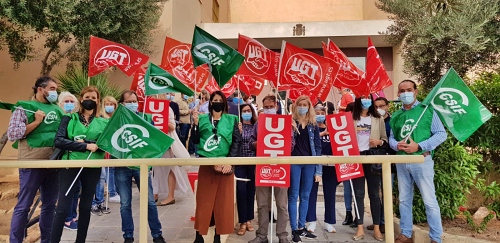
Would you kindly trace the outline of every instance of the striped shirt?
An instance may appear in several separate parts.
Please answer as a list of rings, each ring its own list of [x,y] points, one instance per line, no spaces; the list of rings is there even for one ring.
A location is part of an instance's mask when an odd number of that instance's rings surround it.
[[[423,151],[433,151],[442,143],[447,139],[447,134],[443,125],[435,111],[433,111],[432,121],[430,131],[431,129],[431,137],[426,140],[422,141],[418,143],[422,150]],[[393,130],[391,129],[390,137],[389,138],[389,142],[390,146],[393,150],[398,151],[397,146],[398,141],[394,137]],[[412,105],[412,109],[417,106],[421,102],[417,101]],[[416,129],[419,129],[418,125]],[[404,110],[404,107],[401,108]]]

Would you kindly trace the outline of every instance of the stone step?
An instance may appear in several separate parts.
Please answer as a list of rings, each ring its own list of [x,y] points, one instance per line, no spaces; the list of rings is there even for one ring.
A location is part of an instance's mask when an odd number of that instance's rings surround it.
[[[337,186],[336,195],[336,202],[344,202],[344,188],[342,183]],[[323,185],[321,181],[318,187],[318,196],[317,201],[320,202],[324,202],[324,200]]]

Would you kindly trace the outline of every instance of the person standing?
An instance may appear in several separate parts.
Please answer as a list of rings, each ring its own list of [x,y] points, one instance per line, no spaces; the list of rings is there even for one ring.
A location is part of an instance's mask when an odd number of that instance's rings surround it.
[[[107,175],[106,180],[110,180],[106,181],[109,195],[109,202],[116,203],[120,203],[120,197],[116,190],[114,174],[114,167],[108,167],[106,171]],[[117,109],[118,103],[114,97],[110,96],[107,96],[102,99],[102,104],[101,115],[103,118],[110,119],[114,113],[115,110]],[[101,178],[96,190],[96,198],[98,193],[97,192],[102,193],[102,199],[104,196],[104,183]],[[108,159],[110,158],[110,154],[106,154],[104,158]]]
[[[179,124],[180,116],[180,109],[178,103],[174,101],[175,97],[175,93],[167,93],[166,95],[166,99],[170,101],[170,107],[173,110],[176,123]]]
[[[205,114],[209,113],[210,93],[206,90],[202,90],[201,95],[201,103],[199,104],[198,111],[199,114]]]
[[[228,104],[228,113],[233,115],[238,116],[238,109],[240,109],[239,107],[242,103],[241,101],[240,103],[240,98],[238,98],[239,92],[237,89],[234,93],[229,96],[227,100]]]
[[[107,120],[103,118],[97,117],[99,108],[100,94],[96,87],[92,86],[88,86],[81,91],[80,98],[81,107],[79,111],[68,116],[63,117],[56,135],[54,143],[55,147],[65,151],[62,156],[62,160],[79,160],[100,159],[104,159],[104,151],[98,150],[98,146],[95,143],[103,132],[107,124]],[[97,184],[100,176],[101,168],[66,168],[60,170],[59,177],[59,194],[55,217],[53,222],[51,242],[56,243],[60,242],[64,224],[71,207],[71,203],[74,194],[78,193],[76,187],[70,187],[75,179],[79,181],[81,186],[81,194],[79,206],[79,214],[78,227],[76,239],[76,243],[85,242],[90,221],[91,207]],[[68,195],[65,194],[70,189]]]
[[[322,169],[322,165],[306,164],[292,164],[290,175],[290,187],[288,191],[288,209],[290,217],[290,225],[292,229],[292,242],[301,242],[301,237],[308,239],[317,239],[317,236],[309,232],[305,226],[310,194],[314,183],[321,181]],[[309,98],[303,95],[297,98],[292,110],[294,120],[292,124],[294,128],[294,135],[295,145],[291,154],[293,156],[321,156],[321,143],[319,133],[319,128],[316,121],[316,114]],[[299,204],[297,206],[297,200],[300,200]]]
[[[178,101],[180,116],[179,123],[180,131],[179,138],[184,147],[187,147],[187,144],[186,144],[189,133],[190,128],[191,126],[190,111],[188,103],[188,96],[184,94],[179,102]]]
[[[234,226],[234,180],[233,169],[231,165],[202,166],[199,169],[198,185],[196,197],[196,207],[194,228],[196,229],[196,236],[195,243],[204,242],[202,235],[207,235],[210,226],[215,225],[215,231],[214,242],[221,242],[221,235],[232,234]],[[241,135],[239,131],[237,117],[229,114],[225,95],[220,91],[216,91],[210,95],[209,102],[209,113],[198,116],[198,112],[194,112],[193,117],[194,125],[191,131],[194,143],[199,145],[198,152],[201,157],[234,157],[238,156],[241,142]]]
[[[340,99],[338,108],[340,112],[346,112],[347,105],[355,101],[350,91],[350,89],[346,88],[341,88],[341,101]]]
[[[64,112],[55,104],[58,98],[57,89],[57,83],[50,77],[44,76],[37,79],[33,87],[34,97],[32,101],[19,101],[10,119],[7,133],[9,141],[16,142],[19,160],[46,160],[51,156],[54,151],[54,139],[62,117]],[[42,203],[39,224],[41,234],[40,243],[46,243],[50,241],[53,219],[57,198],[58,181],[57,180],[58,173],[57,169],[47,169],[23,168],[19,170],[19,179],[20,185],[18,199],[12,215],[10,230],[10,243],[22,243],[25,237],[25,232],[28,221],[28,214],[32,205],[37,192],[40,189]]]
[[[237,233],[239,235],[244,235],[246,231],[255,231],[250,221],[254,219],[255,185],[255,165],[237,165],[235,168],[235,176],[239,178],[249,179],[251,181],[237,181],[236,190],[236,198],[237,202],[238,216],[240,227]],[[257,117],[250,104],[244,104],[240,106],[240,117],[239,130],[242,137],[242,141],[239,154],[239,157],[255,157],[256,153],[251,148],[251,138],[254,128],[254,126],[257,121]]]
[[[133,177],[139,190],[141,181],[139,166],[131,166],[129,167],[115,167],[115,185],[120,196],[120,212],[122,223],[122,227],[124,243],[134,243],[134,226],[132,214],[132,179]],[[154,243],[164,243],[166,242],[162,235],[162,226],[159,220],[157,207],[154,199],[152,185],[151,177],[149,174],[148,178],[144,178],[148,184],[148,222],[153,240]],[[123,105],[134,113],[138,114],[138,95],[133,91],[128,90],[122,92],[119,101],[119,103]],[[151,118],[149,116],[145,116],[147,121],[151,122]]]
[[[413,217],[412,212],[415,183],[421,193],[426,210],[426,215],[429,226],[429,236],[432,243],[441,243],[443,231],[441,220],[440,208],[435,193],[433,151],[442,143],[446,140],[447,135],[443,125],[438,116],[434,111],[432,106],[424,106],[416,99],[418,92],[416,83],[411,80],[403,80],[398,86],[398,95],[403,103],[403,107],[394,113],[390,121],[391,131],[389,142],[391,148],[396,151],[398,155],[404,155],[408,154],[424,156],[424,163],[408,164],[397,164],[398,187],[400,203],[399,207],[401,216],[400,227],[401,225],[401,233],[395,241],[397,243],[408,243],[412,242]],[[419,120],[418,124],[414,123]]]

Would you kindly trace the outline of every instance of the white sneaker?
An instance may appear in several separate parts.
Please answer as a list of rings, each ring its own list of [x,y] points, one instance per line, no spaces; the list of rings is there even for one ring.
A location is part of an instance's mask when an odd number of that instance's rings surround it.
[[[330,233],[336,233],[336,230],[332,224],[326,223],[325,224],[325,230]]]
[[[308,231],[312,233],[314,232],[316,228],[316,224],[317,224],[315,220],[314,222],[312,222],[306,223],[307,226],[306,227]]]
[[[109,202],[114,203],[120,203],[120,197],[117,193],[117,195],[109,198]]]

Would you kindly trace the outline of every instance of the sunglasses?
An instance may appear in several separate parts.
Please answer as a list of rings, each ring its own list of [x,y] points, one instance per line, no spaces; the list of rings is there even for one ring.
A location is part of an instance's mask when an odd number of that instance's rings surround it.
[[[215,141],[218,141],[217,130],[218,129],[214,127],[212,130],[212,131],[215,136],[214,137]]]

